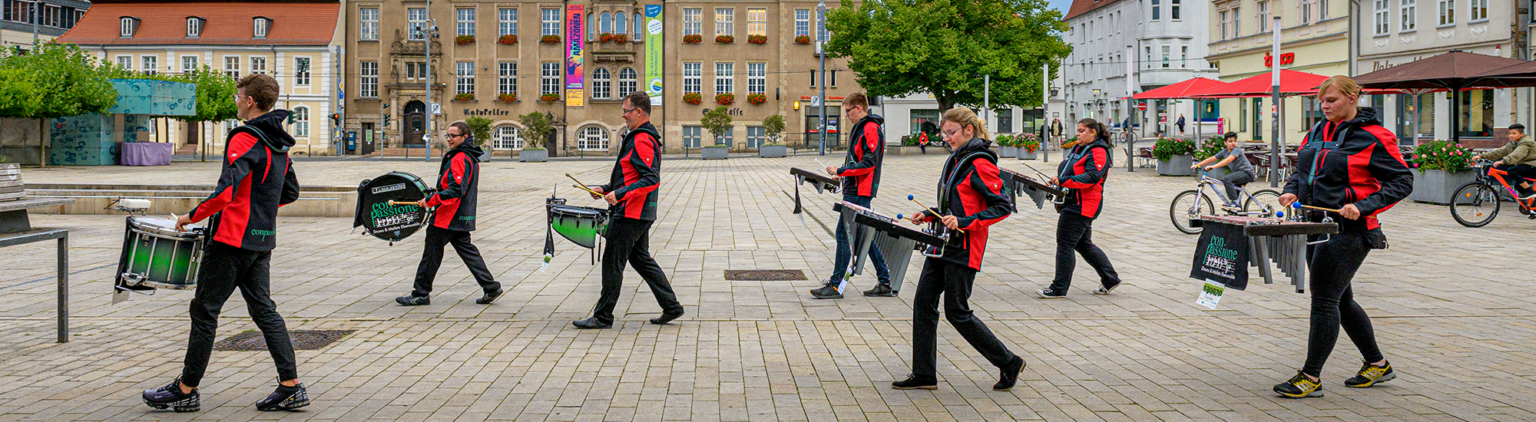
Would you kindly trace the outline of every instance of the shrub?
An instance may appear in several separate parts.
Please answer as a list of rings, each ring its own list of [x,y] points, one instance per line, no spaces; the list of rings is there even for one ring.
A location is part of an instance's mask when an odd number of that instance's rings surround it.
[[[683,97],[683,102],[693,105],[698,105],[702,102],[702,98],[700,93],[692,92],[690,93],[685,93]]]
[[[1189,155],[1195,152],[1195,143],[1190,140],[1177,138],[1159,137],[1154,144],[1153,153],[1156,159],[1160,161],[1168,161],[1172,156],[1179,155]]]
[[[1462,145],[1442,140],[1422,142],[1414,150],[1410,165],[1418,169],[1421,173],[1426,170],[1443,170],[1449,172],[1457,172],[1469,170],[1475,157],[1467,148]]]
[[[999,147],[1014,147],[1014,136],[1006,134],[998,134],[994,140]]]

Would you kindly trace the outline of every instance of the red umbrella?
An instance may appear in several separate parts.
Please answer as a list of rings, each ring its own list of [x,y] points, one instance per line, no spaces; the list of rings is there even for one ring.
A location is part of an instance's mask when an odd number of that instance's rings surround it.
[[[1192,79],[1146,91],[1134,95],[1133,98],[1140,100],[1151,99],[1188,99],[1193,98],[1189,94],[1227,85],[1227,84],[1219,81],[1201,77],[1197,77]]]
[[[1222,85],[1188,94],[1192,97],[1215,98],[1265,97],[1273,95],[1272,76],[1269,71],[1260,74]],[[1304,72],[1281,69],[1280,74],[1280,96],[1286,96],[1315,93],[1317,88],[1328,76]]]

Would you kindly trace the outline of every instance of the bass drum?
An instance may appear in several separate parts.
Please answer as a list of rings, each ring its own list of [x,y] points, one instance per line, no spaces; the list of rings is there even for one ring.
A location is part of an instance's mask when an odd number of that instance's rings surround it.
[[[409,205],[390,205],[388,201],[409,202],[420,201],[435,192],[420,178],[412,174],[403,172],[391,172],[377,178],[362,181],[358,189],[358,200],[353,228],[363,227],[368,234],[391,243],[405,239],[421,229],[429,219],[431,214],[426,208]]]

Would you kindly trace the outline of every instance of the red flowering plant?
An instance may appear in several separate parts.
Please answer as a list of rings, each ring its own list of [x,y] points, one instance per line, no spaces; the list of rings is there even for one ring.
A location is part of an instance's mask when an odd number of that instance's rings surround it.
[[[472,101],[476,98],[473,93],[459,93],[454,96],[453,101]]]
[[[1469,149],[1460,144],[1442,140],[1434,140],[1420,143],[1414,150],[1409,165],[1418,169],[1421,173],[1426,170],[1442,170],[1453,173],[1469,170],[1472,166],[1472,162],[1475,157]]]
[[[505,45],[511,45],[516,43],[518,39],[516,35],[508,34],[506,35],[502,35],[498,38],[497,43]]]
[[[614,37],[614,43],[626,43],[630,41],[627,34],[616,34]]]
[[[504,93],[498,95],[497,100],[504,103],[511,103],[517,101],[517,95],[514,93]]]
[[[734,37],[730,35],[718,35],[715,40],[716,43],[725,44],[729,44],[734,42]]]
[[[545,94],[541,94],[540,101],[547,103],[551,103],[555,102],[559,100],[559,95],[554,93],[549,93]]]
[[[807,35],[800,35],[795,38],[795,43],[803,45],[807,45],[811,43],[811,38]]]
[[[720,105],[730,105],[734,103],[735,98],[732,93],[722,93],[717,95],[715,98],[716,103]]]
[[[475,42],[475,35],[461,35],[456,37],[454,41],[456,45],[464,45],[471,44]]]
[[[747,98],[748,102],[754,105],[760,105],[766,103],[766,98],[765,94],[761,93],[752,93]]]
[[[614,38],[613,34],[609,33],[601,33],[598,37],[598,41],[604,43],[608,43],[613,42]]]
[[[559,35],[543,35],[540,41],[543,44],[556,44],[560,43],[561,39]]]
[[[702,98],[700,93],[694,92],[685,93],[683,97],[683,102],[693,105],[698,105],[702,102]]]
[[[768,38],[764,35],[750,35],[748,38],[748,42],[754,44],[760,44],[758,45],[766,44]]]
[[[702,36],[698,34],[691,34],[683,36],[683,41],[688,44],[700,44],[702,41]]]

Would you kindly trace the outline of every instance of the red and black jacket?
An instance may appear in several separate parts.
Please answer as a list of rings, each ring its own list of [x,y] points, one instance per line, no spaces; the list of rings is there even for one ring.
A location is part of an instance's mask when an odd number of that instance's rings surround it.
[[[250,120],[229,132],[219,180],[213,193],[188,213],[194,223],[211,217],[207,232],[212,234],[211,240],[241,249],[260,252],[270,251],[275,248],[276,216],[280,207],[295,201],[299,198],[299,186],[287,152],[296,142],[281,126],[290,114],[285,110],[275,110]]]
[[[610,177],[610,182],[602,186],[603,192],[613,192],[619,202],[615,205],[610,206],[610,216],[649,221],[655,221],[657,217],[660,160],[663,146],[659,133],[648,121],[626,134]]]
[[[1379,230],[1380,224],[1377,216],[1408,196],[1412,192],[1413,174],[1402,157],[1395,135],[1389,130],[1381,126],[1374,109],[1362,106],[1354,119],[1341,122],[1320,122],[1309,131],[1298,152],[1298,168],[1285,185],[1284,192],[1297,195],[1299,202],[1305,205],[1336,209],[1354,203],[1363,217],[1356,220],[1334,218],[1342,230]]]
[[[428,206],[435,207],[432,226],[442,229],[467,232],[475,230],[479,168],[477,159],[485,152],[467,139],[463,143],[445,153],[440,166],[440,176],[436,187],[437,192],[427,199]]]
[[[872,198],[876,196],[879,184],[884,151],[883,118],[877,115],[870,114],[856,123],[850,135],[850,147],[847,152],[844,165],[837,170],[837,175],[842,178],[842,191],[846,195],[853,195]]]
[[[1080,144],[1072,148],[1059,166],[1058,173],[1061,186],[1070,189],[1062,204],[1056,205],[1058,212],[1072,212],[1091,219],[1096,218],[1102,210],[1103,202],[1103,185],[1113,164],[1108,141],[1104,139],[1096,139],[1087,145]]]
[[[956,216],[958,225],[966,233],[957,235],[963,236],[965,248],[946,248],[942,259],[980,271],[990,226],[1008,217],[1011,212],[1011,202],[1003,193],[1003,183],[999,174],[996,154],[989,149],[991,141],[975,138],[953,152],[946,162],[938,188],[938,208],[948,215]],[[938,217],[930,211],[923,211],[921,220],[930,220]]]

